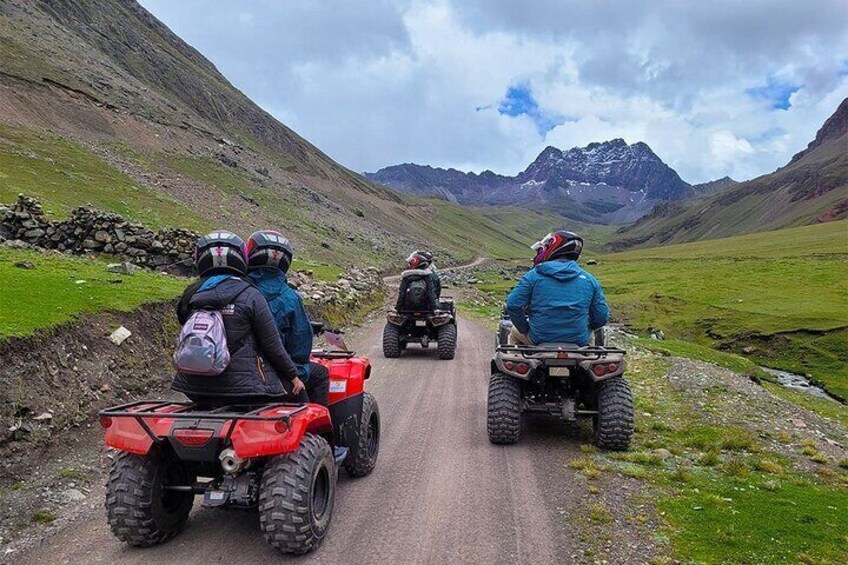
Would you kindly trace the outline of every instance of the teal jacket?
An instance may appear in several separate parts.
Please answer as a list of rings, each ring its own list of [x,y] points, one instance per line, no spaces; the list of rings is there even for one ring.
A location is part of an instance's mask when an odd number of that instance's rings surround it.
[[[609,320],[609,311],[601,285],[592,275],[579,267],[574,260],[544,262],[525,274],[507,298],[506,308],[514,327],[529,338],[534,344],[549,343],[573,343],[581,346],[589,344],[591,330],[604,326]]]
[[[306,381],[309,376],[309,359],[313,344],[313,333],[309,317],[300,295],[288,285],[286,274],[278,269],[268,268],[260,268],[250,272],[248,276],[266,299],[269,305],[281,337],[283,344],[297,367],[301,380]]]

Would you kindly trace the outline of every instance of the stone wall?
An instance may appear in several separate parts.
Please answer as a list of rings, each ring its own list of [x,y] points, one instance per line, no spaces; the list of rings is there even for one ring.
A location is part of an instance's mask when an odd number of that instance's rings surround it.
[[[185,275],[191,274],[193,267],[191,259],[194,245],[200,234],[187,229],[162,229],[155,232],[139,224],[130,223],[121,216],[88,207],[80,207],[72,211],[70,217],[63,221],[48,221],[45,217],[41,204],[35,199],[19,195],[17,202],[10,206],[0,206],[0,241],[12,246],[30,246],[47,249],[52,249],[71,254],[82,254],[94,252],[112,254],[139,266]]]

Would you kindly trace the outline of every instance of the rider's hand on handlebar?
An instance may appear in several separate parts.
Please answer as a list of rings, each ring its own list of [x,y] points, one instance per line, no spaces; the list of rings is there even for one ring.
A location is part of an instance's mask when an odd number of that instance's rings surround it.
[[[305,387],[303,383],[299,378],[296,377],[291,381],[292,385],[292,395],[296,395],[303,391]]]

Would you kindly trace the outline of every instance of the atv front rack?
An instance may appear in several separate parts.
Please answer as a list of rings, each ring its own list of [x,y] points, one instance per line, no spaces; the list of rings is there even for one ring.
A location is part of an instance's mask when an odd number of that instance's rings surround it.
[[[134,419],[156,444],[163,440],[153,432],[144,418],[163,418],[179,420],[212,420],[231,421],[225,440],[229,440],[232,433],[239,421],[283,421],[289,428],[292,416],[306,410],[307,404],[282,402],[261,405],[257,407],[257,404],[245,405],[233,404],[210,409],[201,410],[196,404],[189,402],[139,400],[104,409],[98,412],[100,418],[121,418],[128,417]],[[294,408],[284,414],[266,415],[259,414],[276,408]],[[176,411],[162,411],[165,409],[173,409]]]

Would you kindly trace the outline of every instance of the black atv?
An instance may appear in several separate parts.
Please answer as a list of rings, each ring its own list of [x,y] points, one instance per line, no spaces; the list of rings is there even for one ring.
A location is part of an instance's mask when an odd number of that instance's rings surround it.
[[[404,311],[392,310],[387,313],[387,322],[383,334],[383,353],[386,358],[399,358],[410,342],[419,343],[422,348],[428,348],[431,341],[436,341],[439,359],[449,360],[454,358],[457,340],[456,309],[452,298],[444,297],[439,302],[439,309],[434,311]]]
[[[512,323],[502,319],[497,336],[496,352],[491,364],[491,375],[488,391],[487,430],[490,441],[495,444],[513,444],[519,440],[521,429],[521,414],[527,412],[547,414],[567,423],[576,423],[578,418],[592,418],[596,445],[603,449],[622,451],[628,450],[634,430],[634,416],[632,392],[623,375],[625,368],[625,350],[604,346],[603,329],[595,333],[595,345],[582,347],[572,344],[551,343],[534,346],[510,345],[507,340]]]

